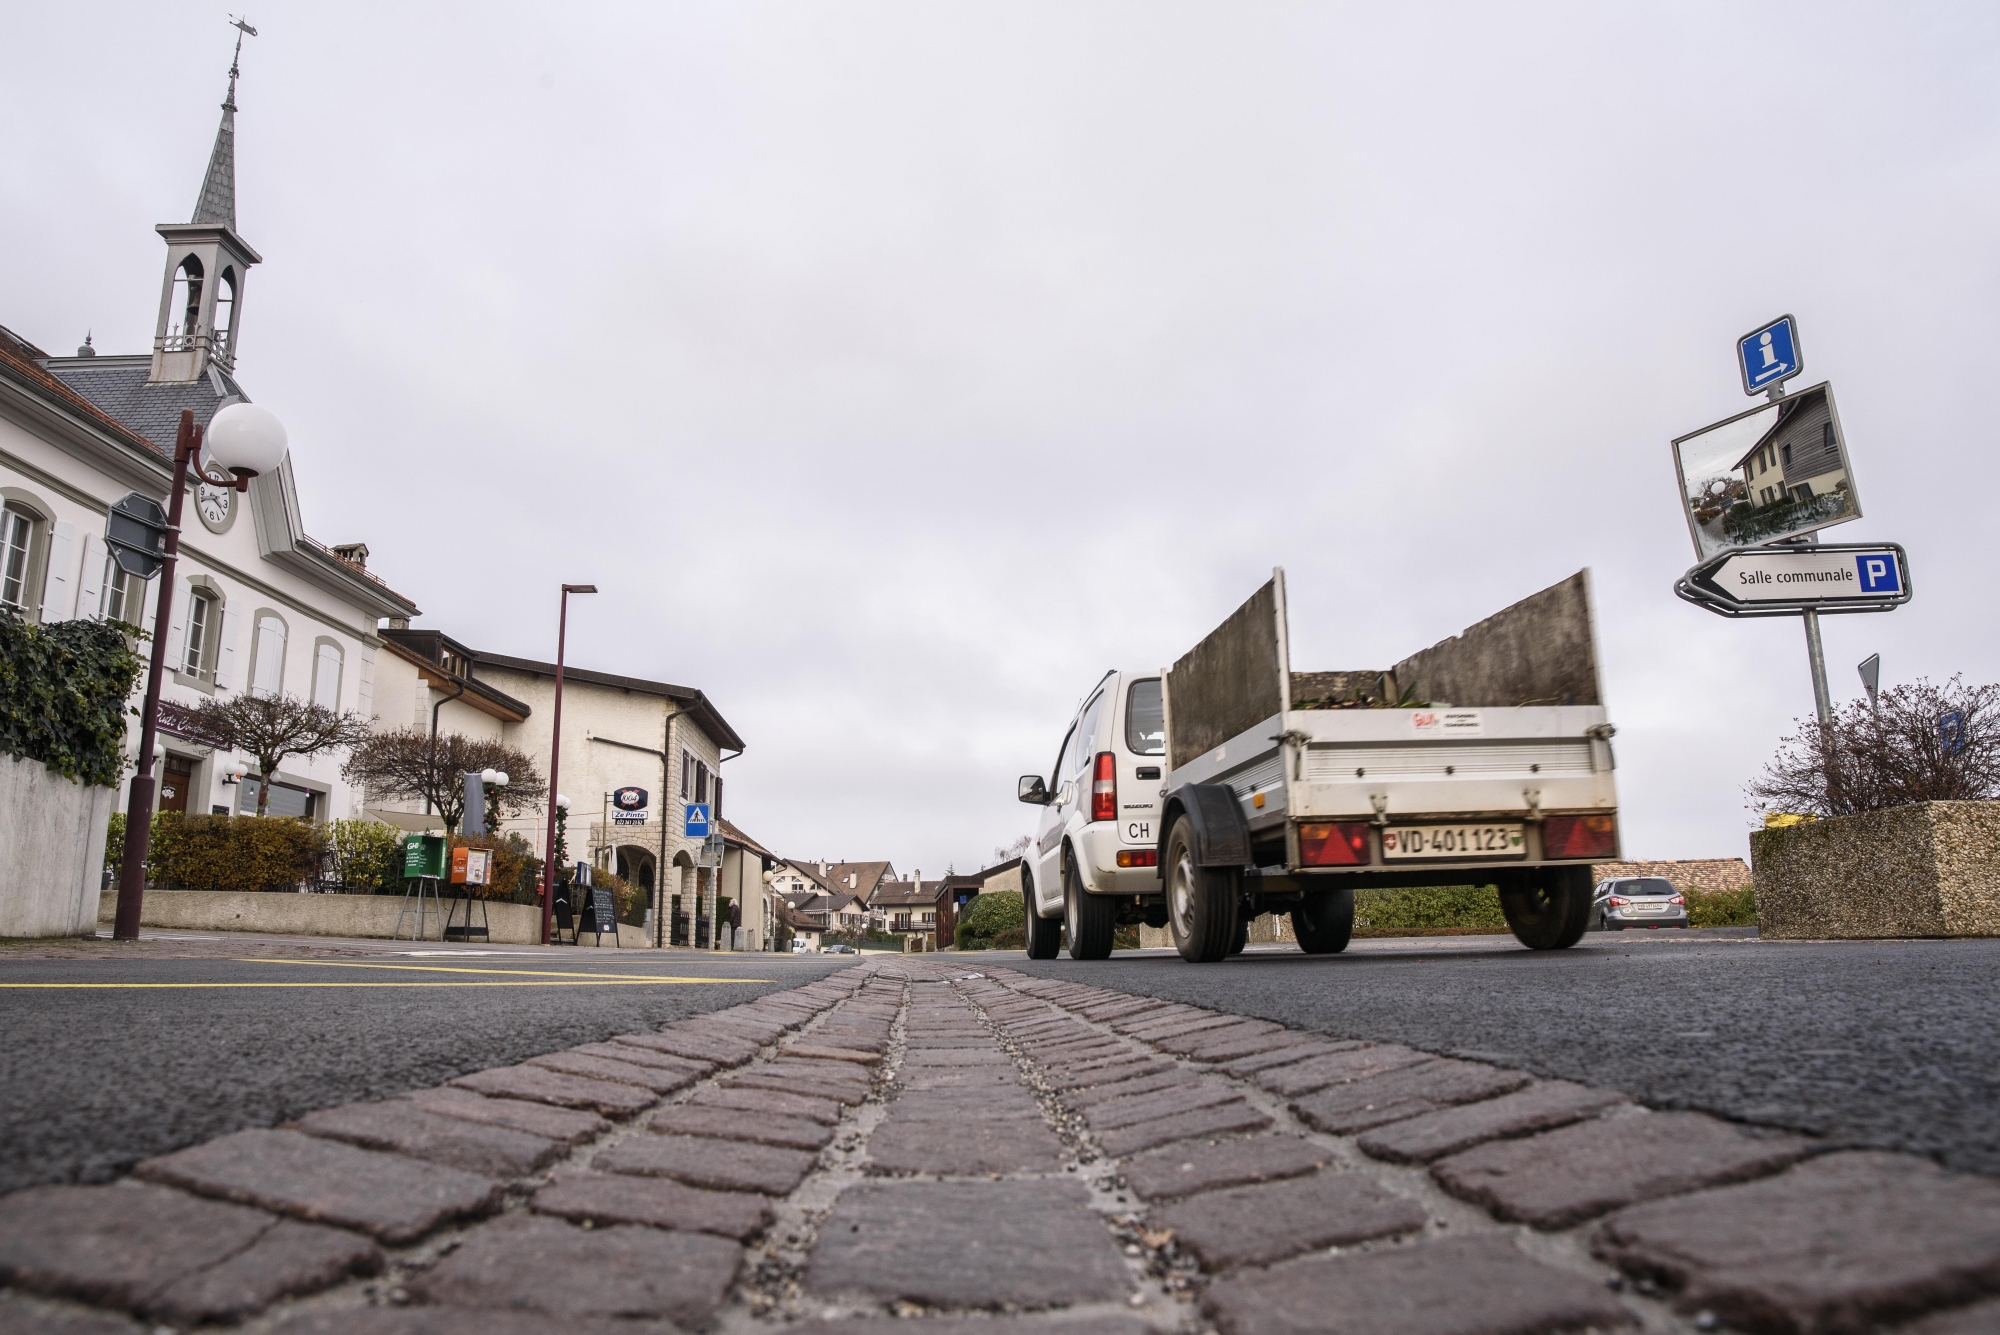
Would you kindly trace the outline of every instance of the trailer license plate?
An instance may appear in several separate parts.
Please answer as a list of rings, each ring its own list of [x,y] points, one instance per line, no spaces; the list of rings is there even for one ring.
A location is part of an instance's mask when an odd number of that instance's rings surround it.
[[[1382,842],[1385,860],[1492,857],[1521,857],[1525,855],[1523,826],[1519,824],[1393,826],[1384,831]]]

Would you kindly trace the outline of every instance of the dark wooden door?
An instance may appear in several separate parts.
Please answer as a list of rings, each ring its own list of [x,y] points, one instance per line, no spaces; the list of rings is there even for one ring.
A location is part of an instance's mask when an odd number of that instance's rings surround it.
[[[194,777],[194,760],[170,753],[164,758],[164,769],[160,784],[158,810],[185,813],[189,810],[189,799]]]

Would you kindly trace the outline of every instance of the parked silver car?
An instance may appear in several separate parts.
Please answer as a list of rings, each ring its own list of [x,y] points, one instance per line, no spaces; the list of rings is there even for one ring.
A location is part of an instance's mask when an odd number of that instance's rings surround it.
[[[1622,930],[1628,928],[1690,927],[1685,897],[1667,879],[1656,877],[1606,879],[1595,887],[1592,917],[1598,930]]]

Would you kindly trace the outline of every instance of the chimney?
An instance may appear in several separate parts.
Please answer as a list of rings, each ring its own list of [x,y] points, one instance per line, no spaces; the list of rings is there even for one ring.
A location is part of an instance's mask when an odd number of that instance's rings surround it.
[[[369,551],[365,543],[356,543],[338,544],[331,546],[330,550],[336,557],[360,569],[365,570]]]

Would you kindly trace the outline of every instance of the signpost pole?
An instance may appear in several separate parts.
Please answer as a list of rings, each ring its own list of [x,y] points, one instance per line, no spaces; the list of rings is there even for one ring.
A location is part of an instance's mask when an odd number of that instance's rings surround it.
[[[1819,615],[1816,609],[1807,609],[1802,612],[1817,715],[1821,728],[1831,728],[1833,719],[1823,646],[1820,632]]]

